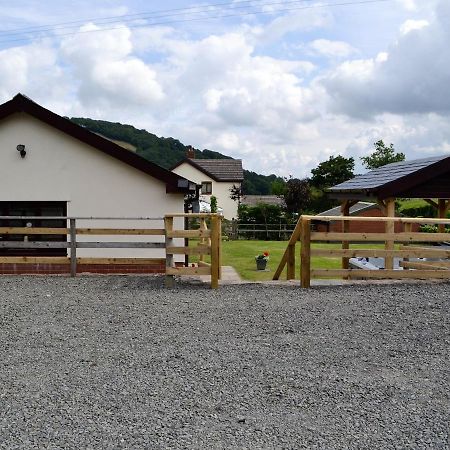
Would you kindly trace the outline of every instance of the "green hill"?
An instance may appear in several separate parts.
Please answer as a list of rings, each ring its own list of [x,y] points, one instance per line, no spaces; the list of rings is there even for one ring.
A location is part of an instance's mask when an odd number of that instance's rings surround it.
[[[167,138],[163,137],[159,137],[145,130],[136,128],[131,125],[127,125],[105,121],[86,118],[70,118],[71,121],[116,142],[120,142],[123,147],[127,144],[139,155],[167,169],[168,169],[186,156],[187,147],[178,140],[171,137]],[[244,170],[244,175],[243,190],[245,194],[252,195],[263,195],[271,193],[271,186],[272,182],[281,179],[273,174],[268,176],[255,173],[250,171]],[[217,152],[207,149],[201,150],[195,149],[195,157],[199,159],[215,159],[232,158]]]

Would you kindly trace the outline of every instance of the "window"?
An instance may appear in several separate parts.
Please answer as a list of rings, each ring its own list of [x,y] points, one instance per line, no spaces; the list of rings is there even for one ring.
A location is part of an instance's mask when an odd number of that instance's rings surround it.
[[[67,216],[67,211],[66,202],[0,202],[0,216]],[[27,227],[27,226],[49,228],[63,228],[67,227],[66,220],[46,219],[0,219],[0,227]],[[67,248],[41,248],[37,249],[2,247],[0,245],[0,255],[5,256],[67,256]],[[67,236],[65,235],[28,235],[26,239],[31,242],[46,241],[67,242]],[[0,242],[16,242],[24,241],[26,235],[0,235]]]
[[[201,193],[201,194],[206,195],[211,195],[212,193],[212,182],[202,182]]]

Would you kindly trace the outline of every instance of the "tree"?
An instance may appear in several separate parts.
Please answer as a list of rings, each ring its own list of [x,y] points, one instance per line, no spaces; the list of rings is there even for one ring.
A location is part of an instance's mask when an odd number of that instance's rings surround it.
[[[390,163],[399,162],[405,160],[405,155],[402,153],[395,153],[395,151],[392,142],[389,147],[386,147],[383,141],[380,140],[374,143],[375,151],[370,155],[365,157],[361,157],[363,164],[367,169],[372,170]]]
[[[211,196],[210,199],[210,209],[211,213],[216,213],[218,212],[218,208],[217,199],[215,196]]]
[[[272,182],[270,191],[272,195],[275,195],[279,197],[283,197],[286,191],[286,180],[282,179],[283,178],[278,178],[278,179]]]
[[[338,184],[348,180],[354,177],[353,171],[354,169],[354,157],[347,158],[340,156],[331,156],[328,160],[320,163],[316,168],[311,170],[312,176],[310,181],[311,185],[319,189],[324,189]]]
[[[229,189],[230,193],[230,198],[233,200],[238,202],[238,205],[240,205],[240,201],[242,197],[242,190],[241,185],[232,184],[234,185]]]
[[[286,207],[287,212],[291,214],[299,214],[309,206],[310,200],[311,191],[308,179],[299,179],[290,177],[286,182],[286,190],[283,196]]]

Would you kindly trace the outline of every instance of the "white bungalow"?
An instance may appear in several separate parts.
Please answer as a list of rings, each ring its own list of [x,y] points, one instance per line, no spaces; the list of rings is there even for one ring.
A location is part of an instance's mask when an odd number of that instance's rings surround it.
[[[195,191],[195,184],[185,178],[160,167],[106,139],[83,128],[37,104],[22,94],[18,94],[12,100],[0,105],[0,216],[58,216],[109,217],[162,217],[166,214],[184,212],[184,195]],[[102,249],[101,256],[154,256],[156,249],[114,249],[109,251]],[[120,227],[142,227],[142,223],[118,221],[100,224],[109,228]],[[29,255],[30,249],[13,250],[2,248],[0,254]],[[66,254],[67,249],[41,249],[39,255],[46,254]],[[100,251],[95,249],[82,249],[79,256],[98,256]],[[25,226],[25,224],[9,223],[7,219],[2,219],[1,226]],[[33,226],[52,226],[44,221],[36,220]],[[164,252],[159,250],[159,258]]]

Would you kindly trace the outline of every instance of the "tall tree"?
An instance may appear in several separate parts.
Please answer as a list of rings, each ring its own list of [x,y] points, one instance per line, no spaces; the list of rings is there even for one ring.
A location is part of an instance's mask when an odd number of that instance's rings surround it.
[[[312,176],[310,181],[312,186],[319,189],[324,189],[336,185],[349,179],[353,178],[354,162],[354,157],[347,158],[340,156],[331,156],[328,160],[320,163],[316,168],[311,170]]]
[[[283,196],[286,207],[287,212],[291,214],[299,214],[308,208],[310,201],[311,195],[311,191],[308,179],[299,179],[290,177],[286,182],[286,190]]]
[[[233,184],[233,185],[229,190],[231,199],[238,202],[238,205],[240,205],[240,202],[243,194],[242,193],[242,189],[241,185],[239,185]]]
[[[385,165],[396,162],[404,161],[406,156],[402,153],[395,153],[395,151],[392,142],[389,147],[386,147],[382,139],[374,143],[375,151],[370,155],[365,157],[361,157],[363,164],[367,169],[372,170]]]

